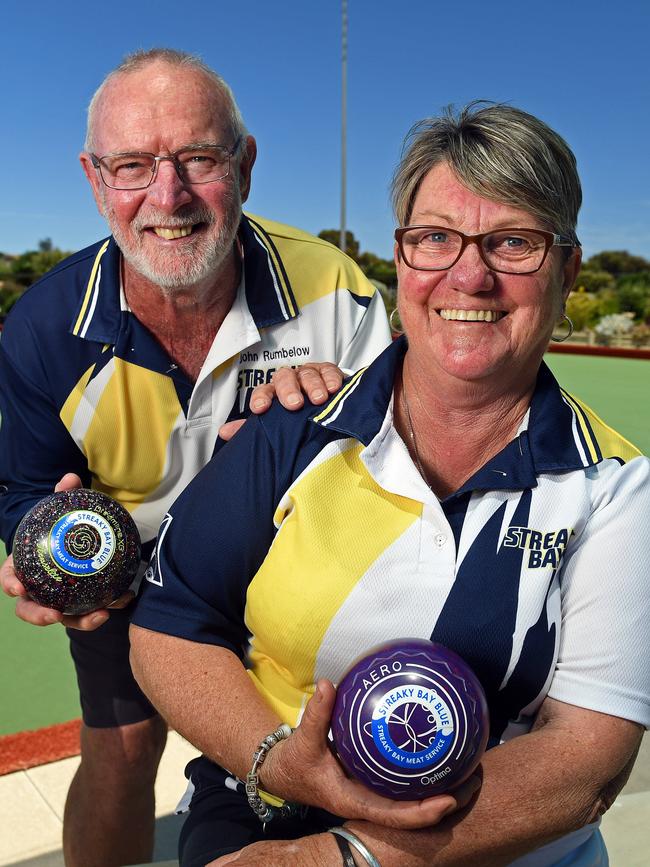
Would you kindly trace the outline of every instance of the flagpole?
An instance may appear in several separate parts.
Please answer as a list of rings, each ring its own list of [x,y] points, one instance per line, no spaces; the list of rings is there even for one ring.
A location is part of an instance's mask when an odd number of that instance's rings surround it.
[[[346,148],[347,94],[347,29],[348,25],[347,10],[347,0],[342,0],[342,59],[341,80],[342,84],[341,99],[341,188],[340,211],[340,233],[339,246],[344,252],[346,249]]]

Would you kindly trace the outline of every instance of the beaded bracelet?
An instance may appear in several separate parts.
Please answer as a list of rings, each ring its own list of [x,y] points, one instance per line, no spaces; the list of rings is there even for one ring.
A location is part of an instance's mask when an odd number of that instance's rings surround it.
[[[349,844],[356,849],[370,867],[381,867],[380,863],[361,840],[353,833],[342,827],[329,828],[330,833],[341,837],[348,841]]]
[[[263,763],[269,750],[281,740],[288,738],[293,730],[286,724],[282,724],[275,731],[264,738],[254,753],[252,767],[246,777],[245,789],[249,805],[256,814],[262,823],[266,824],[276,817],[283,818],[288,818],[296,814],[300,809],[300,805],[288,802],[283,803],[279,808],[274,807],[263,800],[259,794],[259,777],[258,772],[260,767]]]
[[[344,867],[356,867],[356,865],[349,844],[346,839],[336,834],[332,834],[335,840],[342,856]]]

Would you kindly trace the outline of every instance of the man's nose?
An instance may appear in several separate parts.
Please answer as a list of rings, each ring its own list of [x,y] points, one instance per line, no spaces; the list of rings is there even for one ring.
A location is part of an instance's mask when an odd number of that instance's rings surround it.
[[[174,161],[164,159],[158,162],[157,172],[153,181],[147,189],[147,198],[163,210],[173,214],[179,207],[188,203],[193,199],[189,187],[180,179]]]
[[[466,246],[457,262],[447,271],[452,287],[467,294],[472,294],[493,290],[495,281],[494,273],[484,261],[477,243],[471,243]]]

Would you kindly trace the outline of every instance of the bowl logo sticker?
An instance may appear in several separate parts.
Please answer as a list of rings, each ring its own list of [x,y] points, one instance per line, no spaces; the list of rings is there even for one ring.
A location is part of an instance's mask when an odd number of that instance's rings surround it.
[[[59,568],[71,575],[83,575],[94,574],[104,569],[112,558],[116,547],[115,534],[109,522],[101,515],[93,511],[77,510],[66,514],[55,523],[50,533],[49,548],[52,559]]]
[[[371,722],[363,726],[366,733],[371,734],[376,746],[392,764],[406,768],[425,768],[442,761],[452,747],[454,739],[453,717],[447,704],[435,690],[414,685],[396,687],[385,693],[375,706]]]
[[[332,717],[332,736],[338,759],[349,774],[384,797],[400,800],[419,799],[450,790],[462,783],[478,764],[486,746],[489,723],[487,703],[480,683],[468,665],[454,651],[427,639],[404,638],[390,640],[369,650],[352,663],[339,682]]]

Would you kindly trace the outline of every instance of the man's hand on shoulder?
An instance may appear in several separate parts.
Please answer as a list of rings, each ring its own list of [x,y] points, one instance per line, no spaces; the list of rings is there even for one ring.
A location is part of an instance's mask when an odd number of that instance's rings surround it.
[[[304,395],[306,395],[312,404],[318,405],[322,404],[341,387],[343,380],[343,373],[335,364],[328,362],[312,362],[295,368],[289,367],[280,367],[274,373],[271,383],[258,386],[252,392],[250,404],[252,414],[264,414],[270,407],[275,396],[285,408],[292,411],[300,409],[304,404]],[[226,441],[232,438],[244,423],[244,419],[223,424],[219,431],[219,436]]]
[[[16,599],[15,613],[18,618],[36,626],[44,626],[60,623],[66,627],[89,631],[96,629],[106,621],[110,615],[108,611],[104,609],[78,616],[66,615],[55,609],[47,608],[30,599],[25,588],[16,575],[13,563],[13,558],[10,554],[0,569],[0,586],[5,594]],[[82,486],[81,479],[73,473],[66,473],[55,487],[55,492],[75,489]],[[109,606],[113,608],[121,608],[126,606],[135,595],[129,591]]]
[[[305,364],[296,368],[288,367],[281,367],[276,370],[270,384],[258,386],[253,392],[251,399],[251,409],[253,413],[259,414],[268,410],[275,396],[286,409],[295,410],[304,406],[304,394],[308,397],[311,403],[317,405],[322,404],[341,387],[343,380],[343,373],[335,364],[328,362]]]

